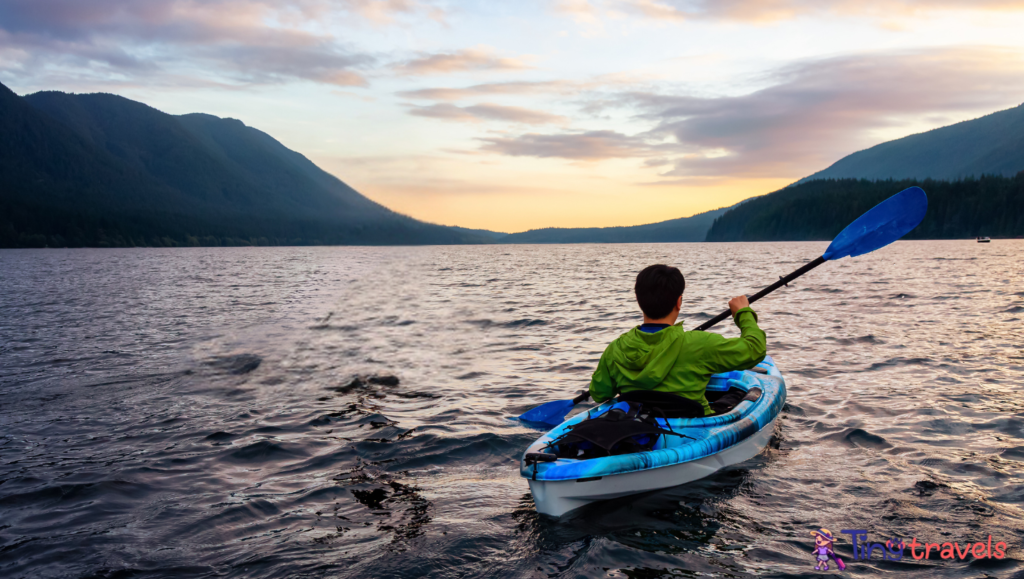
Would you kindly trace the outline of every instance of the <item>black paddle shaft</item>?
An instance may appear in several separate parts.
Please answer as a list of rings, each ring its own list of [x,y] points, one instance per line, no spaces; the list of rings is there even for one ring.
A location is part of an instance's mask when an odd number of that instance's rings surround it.
[[[785,285],[825,262],[827,260],[822,256],[808,263],[786,276],[781,278],[776,282],[753,295],[748,298],[749,303],[753,303],[779,288]],[[704,331],[712,327],[727,318],[731,316],[731,309],[726,310],[698,327],[697,330]]]

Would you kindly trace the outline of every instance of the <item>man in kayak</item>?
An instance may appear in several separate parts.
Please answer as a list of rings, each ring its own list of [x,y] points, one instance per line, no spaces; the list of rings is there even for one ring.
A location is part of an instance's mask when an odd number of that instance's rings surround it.
[[[743,395],[732,391],[710,405],[704,391],[712,374],[752,368],[766,356],[766,334],[757,326],[757,315],[749,306],[746,296],[738,296],[728,302],[734,321],[741,331],[741,337],[729,339],[715,333],[699,331],[684,331],[682,323],[676,324],[681,309],[685,280],[678,268],[658,264],[647,267],[638,274],[635,284],[635,295],[643,316],[643,324],[621,335],[606,348],[592,377],[589,389],[594,401],[600,403],[622,394],[621,398],[647,402],[653,398],[659,400],[658,406],[680,402],[678,407],[693,416],[710,415],[729,411]]]

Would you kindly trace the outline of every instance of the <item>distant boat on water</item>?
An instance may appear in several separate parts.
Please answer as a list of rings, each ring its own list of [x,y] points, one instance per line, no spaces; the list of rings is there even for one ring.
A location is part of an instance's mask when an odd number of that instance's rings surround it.
[[[991,239],[986,236],[982,236],[984,237],[979,237],[976,239],[978,243],[990,243]]]

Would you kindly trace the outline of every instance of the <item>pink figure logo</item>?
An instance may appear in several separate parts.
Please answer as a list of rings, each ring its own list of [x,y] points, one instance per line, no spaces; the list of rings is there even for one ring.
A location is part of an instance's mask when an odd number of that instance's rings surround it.
[[[812,531],[810,534],[815,537],[815,546],[812,552],[816,557],[816,563],[815,570],[822,571],[829,571],[829,560],[834,561],[838,570],[845,570],[845,564],[835,553],[833,548],[834,544],[834,536],[828,529],[822,528],[816,531]]]

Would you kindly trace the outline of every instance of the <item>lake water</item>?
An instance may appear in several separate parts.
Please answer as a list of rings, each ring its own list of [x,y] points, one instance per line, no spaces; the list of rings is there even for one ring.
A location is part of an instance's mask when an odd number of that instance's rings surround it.
[[[896,536],[934,542],[1004,541],[1010,545],[1006,559],[946,559],[853,561],[847,534],[836,546],[855,576],[1024,577],[1024,322],[1024,240],[983,244],[971,241],[901,242],[867,256],[827,264],[755,305],[772,355],[787,378],[789,397],[773,443],[759,457],[688,486],[599,505],[563,522],[539,517],[518,467],[519,456],[539,433],[509,419],[538,403],[569,396],[585,386],[604,345],[640,320],[630,289],[637,270],[654,262],[678,264],[687,278],[683,318],[690,329],[725,307],[728,297],[760,288],[823,252],[824,243],[332,248],[229,248],[0,251],[0,575],[7,577],[676,577],[821,576],[813,568],[811,529],[867,529],[873,542]],[[352,383],[359,375],[399,378],[379,384]],[[736,334],[730,321],[717,330]]]

